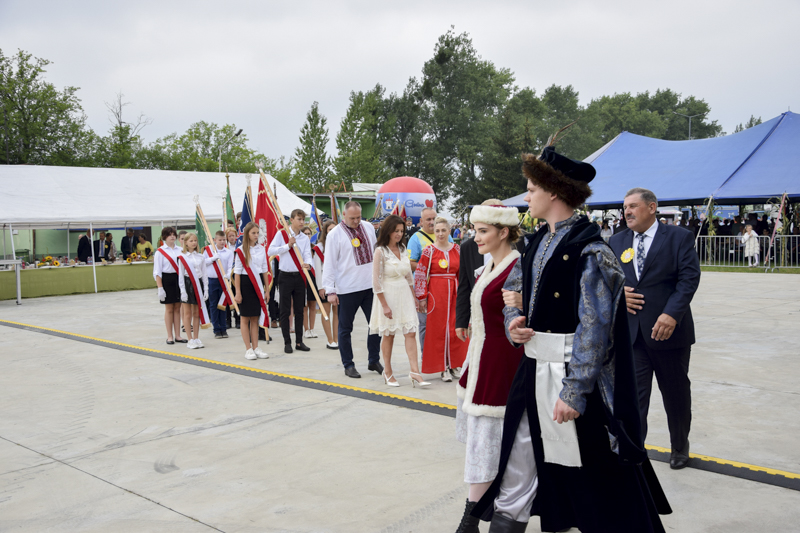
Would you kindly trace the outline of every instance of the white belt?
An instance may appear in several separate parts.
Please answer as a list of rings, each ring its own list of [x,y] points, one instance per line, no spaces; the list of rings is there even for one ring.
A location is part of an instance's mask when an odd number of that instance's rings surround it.
[[[566,365],[571,359],[574,334],[559,334],[536,332],[531,340],[524,344],[525,356],[536,360],[536,395],[537,411],[544,451],[545,462],[571,467],[582,467],[575,421],[569,421],[559,424],[552,419],[556,402],[563,387],[563,380],[566,375]]]

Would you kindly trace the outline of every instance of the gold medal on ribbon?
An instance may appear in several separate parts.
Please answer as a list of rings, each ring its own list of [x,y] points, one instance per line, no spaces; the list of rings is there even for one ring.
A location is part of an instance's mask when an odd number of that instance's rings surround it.
[[[441,259],[439,262],[439,264],[440,268],[445,269],[447,269],[448,265],[448,261],[445,259]]]
[[[357,248],[361,246],[361,242],[358,238],[353,238],[351,241],[351,245],[352,243],[353,247]]]
[[[628,263],[632,261],[634,257],[634,252],[633,248],[627,248],[622,254],[620,258],[620,260],[624,263]]]

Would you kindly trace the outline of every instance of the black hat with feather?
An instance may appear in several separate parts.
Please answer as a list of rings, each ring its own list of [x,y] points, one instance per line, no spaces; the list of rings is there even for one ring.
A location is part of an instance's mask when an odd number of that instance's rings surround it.
[[[575,123],[573,123],[563,128],[549,139],[547,145],[538,157],[532,154],[522,154],[523,164],[522,168],[524,176],[529,180],[543,189],[556,195],[569,206],[576,208],[583,204],[591,195],[592,191],[588,184],[595,178],[596,170],[591,164],[580,161],[573,160],[557,153],[554,145],[560,139],[559,135]]]

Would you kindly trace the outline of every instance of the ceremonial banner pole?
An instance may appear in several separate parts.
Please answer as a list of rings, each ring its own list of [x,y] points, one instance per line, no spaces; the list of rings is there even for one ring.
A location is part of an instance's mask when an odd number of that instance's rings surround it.
[[[217,262],[221,273],[223,273],[223,280],[226,291],[231,300],[236,312],[240,314],[238,306],[235,300],[227,278],[224,277],[224,269],[220,259],[218,257]],[[211,234],[199,202],[199,197],[195,195],[194,200],[196,204],[197,213],[203,225],[204,230],[207,236],[210,238]]]
[[[778,227],[781,220],[782,215],[784,207],[787,197],[786,191],[782,196],[781,202],[776,222],[773,228],[772,234],[769,243],[768,250],[764,259],[764,265],[767,270],[768,268],[769,261],[773,252],[773,248]]]
[[[264,182],[265,189],[270,197],[274,209],[283,227],[283,230],[289,235],[289,228],[281,211],[276,199],[268,182],[261,166],[259,166],[260,179]],[[319,306],[321,313],[325,320],[330,320],[323,306],[317,290],[313,282],[312,281],[308,271],[301,263],[301,267],[306,277],[307,282],[311,288],[315,298]],[[295,243],[294,248],[295,253],[302,259],[302,254]]]
[[[92,235],[89,244],[91,245],[92,253],[92,264],[94,283],[95,293],[99,292],[97,289],[96,268],[96,259],[94,254],[94,250],[93,241],[94,235],[93,226],[90,221],[90,231]]]

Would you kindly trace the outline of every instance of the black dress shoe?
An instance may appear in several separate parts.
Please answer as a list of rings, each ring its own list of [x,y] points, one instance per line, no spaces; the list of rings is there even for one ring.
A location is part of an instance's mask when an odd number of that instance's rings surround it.
[[[345,367],[345,373],[348,377],[355,378],[361,378],[361,377],[360,373],[356,370],[355,366]]]
[[[384,370],[384,368],[380,362],[378,361],[379,362],[369,364],[368,366],[368,370],[378,372],[376,373],[383,374]]]
[[[287,354],[289,354],[293,353],[293,350],[291,345],[289,344],[285,344],[284,348],[284,352]]]
[[[689,460],[689,456],[673,451],[670,457],[670,469],[677,470],[685,468],[688,464]]]
[[[295,348],[299,351],[307,352],[310,351],[310,348],[306,345],[304,343],[300,343],[295,346]]]
[[[170,345],[174,345],[175,343],[174,341],[170,340],[166,340],[166,344]]]
[[[175,339],[175,342],[180,343],[188,343],[188,340],[186,339]]]

